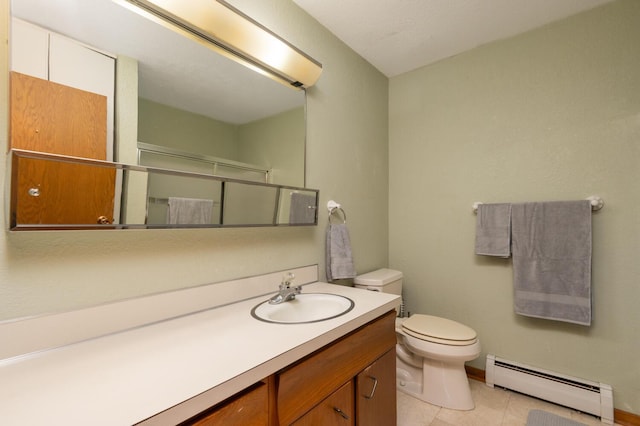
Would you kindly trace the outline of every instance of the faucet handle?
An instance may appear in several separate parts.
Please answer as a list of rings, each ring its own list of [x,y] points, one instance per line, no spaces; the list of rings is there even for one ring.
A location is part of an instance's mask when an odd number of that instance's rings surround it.
[[[287,288],[291,285],[292,281],[295,279],[295,275],[291,272],[288,272],[287,274],[283,276],[281,284],[281,289],[283,286]]]

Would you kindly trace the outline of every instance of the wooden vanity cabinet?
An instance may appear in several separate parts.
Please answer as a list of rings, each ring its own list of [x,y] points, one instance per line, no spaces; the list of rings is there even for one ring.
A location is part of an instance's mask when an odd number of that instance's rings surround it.
[[[347,392],[352,402],[348,404],[341,402],[344,407],[355,407],[355,418],[347,414],[355,423],[343,423],[349,424],[373,426],[378,425],[385,426],[394,425],[396,421],[395,364],[395,311],[391,311],[342,338],[310,355],[276,374],[276,391],[278,418],[279,425],[300,424],[307,425],[304,415],[321,416],[315,410],[324,413],[326,422],[322,422],[314,424],[342,424],[335,406],[346,414],[346,409],[333,404],[334,398],[339,399],[343,392]],[[343,387],[352,390],[343,391]]]
[[[213,425],[236,426],[283,426],[287,425],[304,426],[332,425],[341,426],[392,426],[396,424],[396,384],[395,325],[396,311],[393,310],[335,341],[245,390],[216,405],[181,424],[197,426]]]

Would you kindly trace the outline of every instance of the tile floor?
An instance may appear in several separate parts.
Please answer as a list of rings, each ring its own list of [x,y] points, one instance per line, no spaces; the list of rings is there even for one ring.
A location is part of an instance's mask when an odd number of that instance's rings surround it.
[[[475,380],[469,380],[474,401],[476,406],[474,410],[464,411],[451,410],[429,404],[408,395],[402,391],[397,391],[398,407],[398,426],[525,426],[529,409],[541,409],[585,424],[589,426],[600,426],[604,425],[598,418],[520,394],[499,388],[490,388],[483,383]]]

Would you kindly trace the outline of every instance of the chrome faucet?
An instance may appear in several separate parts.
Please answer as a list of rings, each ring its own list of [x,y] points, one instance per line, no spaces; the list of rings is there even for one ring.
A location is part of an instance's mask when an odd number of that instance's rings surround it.
[[[284,276],[280,285],[279,286],[279,292],[270,298],[269,301],[270,304],[279,304],[284,302],[289,301],[294,299],[296,294],[301,294],[301,286],[290,287],[295,275],[290,272]]]

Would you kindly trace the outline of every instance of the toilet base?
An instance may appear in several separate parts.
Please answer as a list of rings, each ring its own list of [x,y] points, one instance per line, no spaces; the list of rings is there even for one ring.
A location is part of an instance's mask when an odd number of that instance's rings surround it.
[[[464,367],[464,363],[446,363],[441,361],[422,358],[422,368],[418,368],[406,362],[399,356],[396,360],[397,364],[397,372],[396,377],[397,389],[430,404],[446,408],[458,410],[472,410],[475,406],[472,398],[469,384]]]

